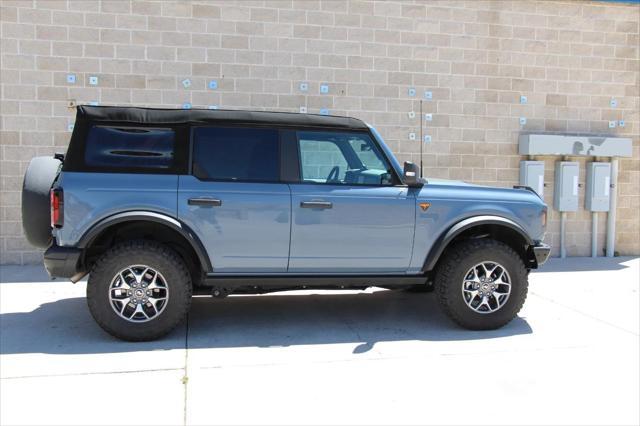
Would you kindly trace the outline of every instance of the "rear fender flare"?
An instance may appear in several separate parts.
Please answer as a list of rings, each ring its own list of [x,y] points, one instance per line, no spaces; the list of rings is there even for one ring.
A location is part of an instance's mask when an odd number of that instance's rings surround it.
[[[143,221],[159,223],[169,227],[179,233],[191,246],[197,255],[200,262],[206,272],[212,272],[213,268],[205,248],[198,236],[186,225],[175,218],[159,213],[147,211],[130,211],[113,215],[103,219],[94,225],[83,235],[79,241],[78,246],[83,249],[90,246],[95,239],[102,234],[103,231],[112,226],[124,222],[139,221]]]

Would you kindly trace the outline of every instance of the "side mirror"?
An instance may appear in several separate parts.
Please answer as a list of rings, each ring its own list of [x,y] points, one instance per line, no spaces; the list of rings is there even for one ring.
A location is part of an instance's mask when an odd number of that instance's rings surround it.
[[[419,167],[415,164],[411,162],[407,161],[404,163],[403,178],[403,183],[411,187],[421,186],[421,183],[419,181]]]

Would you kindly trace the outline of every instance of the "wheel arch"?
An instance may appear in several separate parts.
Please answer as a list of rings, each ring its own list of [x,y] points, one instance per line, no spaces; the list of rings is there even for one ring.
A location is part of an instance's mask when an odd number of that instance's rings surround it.
[[[530,249],[534,242],[522,226],[510,219],[504,217],[491,215],[485,215],[481,216],[475,216],[461,220],[442,233],[429,252],[425,260],[423,267],[423,272],[428,272],[434,270],[438,262],[449,247],[456,242],[464,239],[479,238],[491,238],[504,243],[511,247],[521,256],[524,263],[528,267],[537,267],[534,255],[532,264]]]
[[[80,238],[77,246],[83,250],[83,261],[85,268],[91,263],[94,258],[102,252],[115,241],[142,238],[150,239],[162,242],[167,242],[174,248],[190,267],[192,273],[196,273],[199,268],[203,273],[211,272],[213,268],[205,248],[198,236],[185,224],[174,218],[161,213],[146,211],[130,211],[116,214],[103,219],[95,224]],[[123,236],[124,231],[131,231],[127,236]]]

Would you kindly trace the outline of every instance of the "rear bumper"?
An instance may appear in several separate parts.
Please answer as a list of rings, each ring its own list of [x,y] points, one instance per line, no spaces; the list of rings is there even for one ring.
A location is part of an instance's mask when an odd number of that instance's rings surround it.
[[[82,277],[85,273],[78,270],[79,260],[82,254],[82,250],[77,248],[65,247],[61,247],[54,244],[47,249],[44,254],[44,264],[47,271],[51,277],[68,278],[75,282]],[[78,275],[80,276],[74,280]]]
[[[539,242],[532,246],[533,251],[537,265],[540,266],[546,262],[550,254],[551,248],[549,245]]]

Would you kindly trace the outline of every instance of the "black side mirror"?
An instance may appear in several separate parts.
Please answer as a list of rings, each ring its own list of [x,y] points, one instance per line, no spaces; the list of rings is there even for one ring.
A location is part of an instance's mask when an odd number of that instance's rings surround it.
[[[403,179],[403,183],[411,187],[421,186],[419,179],[419,167],[415,164],[411,162],[407,161],[404,164]]]

